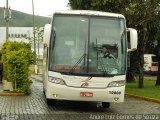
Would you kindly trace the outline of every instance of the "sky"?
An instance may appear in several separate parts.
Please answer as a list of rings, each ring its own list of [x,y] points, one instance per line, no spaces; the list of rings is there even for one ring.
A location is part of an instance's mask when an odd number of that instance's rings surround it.
[[[49,16],[53,14],[54,11],[62,10],[66,10],[70,8],[68,6],[67,8],[68,0],[34,0],[34,11],[35,15],[45,16]],[[32,0],[8,0],[9,4],[9,6],[11,9],[27,13],[31,14],[33,13],[32,10]],[[0,7],[2,7],[6,6],[6,0],[0,0]]]

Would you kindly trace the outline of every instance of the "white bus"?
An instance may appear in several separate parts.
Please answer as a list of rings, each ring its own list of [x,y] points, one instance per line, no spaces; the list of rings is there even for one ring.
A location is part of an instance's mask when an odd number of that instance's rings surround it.
[[[144,72],[149,74],[156,75],[158,72],[158,59],[156,55],[152,54],[144,54]]]
[[[46,98],[48,104],[55,104],[57,100],[85,101],[101,102],[103,107],[109,107],[111,102],[124,102],[126,72],[127,66],[127,52],[130,51],[136,50],[137,46],[137,30],[130,28],[126,29],[126,23],[124,15],[111,13],[97,11],[73,10],[69,10],[67,11],[63,11],[55,12],[52,19],[51,24],[45,25],[44,34],[44,38],[43,43],[44,43],[43,66],[43,77],[44,91]],[[115,58],[105,58],[101,56],[103,45],[107,48],[114,57]],[[130,38],[130,42],[127,42],[127,32],[129,32]],[[130,48],[126,47],[130,45]]]

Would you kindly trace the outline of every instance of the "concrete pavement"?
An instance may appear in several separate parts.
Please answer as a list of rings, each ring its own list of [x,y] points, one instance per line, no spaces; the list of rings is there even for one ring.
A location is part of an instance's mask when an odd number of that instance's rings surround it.
[[[54,106],[48,106],[46,102],[45,97],[43,93],[43,87],[41,79],[41,75],[36,76],[32,77],[31,76],[33,83],[31,86],[31,94],[27,96],[0,96],[0,119],[5,120],[65,120],[88,120],[93,118],[94,119],[99,115],[105,116],[107,118],[111,116],[112,115],[115,117],[123,117],[123,114],[127,116],[132,115],[132,118],[143,118],[148,115],[151,114],[156,115],[160,114],[160,104],[145,101],[132,98],[125,96],[125,100],[124,103],[111,103],[111,107],[109,109],[105,109],[100,106],[100,104],[89,102],[61,101],[57,101],[56,105]],[[160,116],[159,115],[157,120],[159,120]],[[118,115],[120,116],[115,116]],[[110,119],[113,120],[115,119]]]

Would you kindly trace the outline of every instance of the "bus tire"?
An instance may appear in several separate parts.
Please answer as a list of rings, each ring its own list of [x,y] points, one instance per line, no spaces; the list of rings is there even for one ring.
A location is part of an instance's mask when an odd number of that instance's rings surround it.
[[[110,107],[110,103],[108,102],[102,102],[102,107],[105,108],[109,108]]]
[[[46,99],[47,105],[55,105],[56,101],[57,100],[50,99]]]
[[[45,96],[45,90],[43,86],[43,93]]]

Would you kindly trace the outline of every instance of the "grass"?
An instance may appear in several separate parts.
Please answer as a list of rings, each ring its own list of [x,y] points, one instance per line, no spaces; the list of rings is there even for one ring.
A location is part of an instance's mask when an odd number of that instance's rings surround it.
[[[156,80],[146,79],[144,81],[144,88],[140,89],[138,87],[138,81],[136,81],[133,83],[127,83],[126,88],[126,93],[128,93],[138,95],[152,98],[159,99],[160,99],[160,86],[155,86]]]

